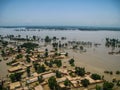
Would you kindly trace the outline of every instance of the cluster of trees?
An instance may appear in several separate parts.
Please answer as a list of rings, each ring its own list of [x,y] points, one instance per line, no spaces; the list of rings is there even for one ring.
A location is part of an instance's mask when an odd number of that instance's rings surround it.
[[[27,42],[29,43],[25,43],[21,45],[21,47],[25,47],[27,49],[32,50],[37,47],[38,47],[38,44],[34,43],[33,43]]]
[[[114,83],[106,81],[105,81],[102,86],[96,85],[96,90],[113,90],[114,84]],[[118,86],[120,86],[120,80],[118,80],[116,84]]]
[[[62,65],[62,61],[60,60],[52,60],[49,62],[45,61],[45,64],[50,67],[53,67],[53,64],[56,64],[57,67],[61,67]]]
[[[114,86],[115,85],[111,82],[107,82],[107,81],[103,83],[103,90],[112,90],[112,89]]]
[[[21,79],[22,73],[12,73],[14,74],[10,74],[10,76],[9,76],[12,82],[20,81]]]
[[[49,78],[48,81],[48,85],[51,90],[59,90],[58,87],[59,89],[55,76],[54,78],[53,76]]]
[[[53,48],[57,48],[59,45],[59,48],[66,47],[69,45],[66,43],[61,44],[60,40],[59,43],[57,42],[52,43]]]
[[[91,77],[92,79],[97,80],[101,80],[101,76],[97,74],[92,74]]]
[[[37,73],[41,73],[46,71],[46,69],[44,65],[40,65],[37,63],[32,64],[34,65],[34,68]]]
[[[69,64],[72,66],[75,66],[73,57],[72,59],[69,60]]]
[[[104,71],[104,73],[112,75],[114,73],[111,71]]]
[[[117,39],[116,39],[112,38],[114,39],[106,38],[106,41],[105,46],[108,47],[113,47],[114,48],[118,46],[119,47],[120,47],[120,46],[117,45],[119,45],[120,41]]]
[[[92,42],[79,41],[68,41],[69,44],[77,46],[79,45],[84,46],[90,46],[91,47],[92,46]]]
[[[75,73],[79,76],[84,76],[85,74],[85,68],[79,67],[75,67]]]

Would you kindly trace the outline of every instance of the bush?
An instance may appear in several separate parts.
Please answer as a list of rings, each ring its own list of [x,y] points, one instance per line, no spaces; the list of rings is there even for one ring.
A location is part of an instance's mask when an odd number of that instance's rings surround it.
[[[29,43],[25,43],[20,46],[23,47],[24,47],[28,49],[33,49],[37,47],[39,45],[35,43],[33,43],[27,42]]]
[[[24,55],[20,54],[16,56],[16,59],[19,59],[23,57],[23,56]]]
[[[103,85],[103,90],[112,90],[112,89],[114,86],[115,85],[111,82],[104,82]]]
[[[116,74],[120,74],[120,71],[116,71]]]
[[[120,80],[118,80],[116,85],[119,86],[120,86]]]
[[[91,77],[92,79],[97,80],[101,80],[101,76],[97,74],[92,74]]]
[[[10,74],[10,76],[9,76],[12,82],[20,81],[21,79],[21,77],[22,73],[12,73],[14,74]]]
[[[48,79],[48,84],[51,90],[56,90],[54,89],[58,90],[56,89],[57,85],[57,82],[55,78],[55,76],[54,78],[53,76]]]
[[[57,69],[56,73],[56,77],[59,78],[63,77],[61,75],[61,71],[60,73]]]
[[[70,65],[73,66],[74,66],[74,59],[70,59],[69,62]]]
[[[69,80],[67,78],[64,82],[65,87],[66,86],[70,86],[71,85]]]
[[[77,67],[75,67],[75,73],[80,76],[84,76],[85,74],[85,68]]]
[[[87,87],[89,85],[89,81],[90,80],[85,79],[81,80],[82,85],[85,87]]]

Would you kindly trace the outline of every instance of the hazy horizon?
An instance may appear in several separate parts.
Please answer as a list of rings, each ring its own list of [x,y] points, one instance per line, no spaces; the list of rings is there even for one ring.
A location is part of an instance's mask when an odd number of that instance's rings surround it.
[[[0,0],[0,26],[86,26],[105,27],[120,27],[120,1],[118,0]]]

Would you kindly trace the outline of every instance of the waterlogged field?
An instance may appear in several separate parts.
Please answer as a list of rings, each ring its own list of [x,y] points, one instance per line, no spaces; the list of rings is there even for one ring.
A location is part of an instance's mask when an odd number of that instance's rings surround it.
[[[106,38],[112,38],[119,39],[120,41],[120,31],[101,31],[103,30],[97,31],[88,31],[70,30],[56,30],[58,31],[52,30],[42,30],[20,31],[15,31],[15,29],[11,28],[0,28],[0,35],[6,36],[7,35],[12,35],[16,36],[20,35],[25,38],[28,34],[29,37],[32,37],[34,35],[39,37],[40,38],[46,38],[44,37],[49,36],[51,39],[54,35],[55,36],[59,38],[64,37],[68,38],[62,42],[75,41],[79,41],[92,42],[93,44],[93,46],[90,48],[85,47],[86,51],[85,53],[81,52],[78,50],[74,50],[69,48],[67,49],[61,49],[61,51],[68,52],[70,58],[74,58],[75,60],[75,65],[78,66],[85,67],[88,72],[97,73],[104,75],[105,79],[110,81],[114,78],[120,79],[120,75],[116,75],[115,72],[118,70],[120,70],[120,54],[116,54],[112,55],[108,54],[112,49],[113,48],[106,48],[105,45]],[[6,64],[7,61],[2,61],[4,62],[0,62],[0,75],[1,77],[5,77],[6,74],[7,76],[7,69],[9,68]],[[113,75],[103,73],[107,70],[113,72]],[[50,49],[53,47],[50,45],[48,45],[47,48]],[[101,44],[96,47],[94,45],[96,43]],[[119,51],[120,49],[120,48],[116,48],[115,51]],[[40,41],[36,43],[44,43]],[[62,61],[65,62],[67,61]]]

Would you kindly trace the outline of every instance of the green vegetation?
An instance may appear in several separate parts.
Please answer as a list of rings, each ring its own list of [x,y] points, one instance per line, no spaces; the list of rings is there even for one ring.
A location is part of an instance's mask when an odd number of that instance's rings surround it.
[[[83,51],[84,47],[83,49],[83,46],[80,46],[80,50]]]
[[[54,60],[54,64],[55,64],[59,67],[63,66],[62,65],[62,64],[61,60]]]
[[[45,42],[51,42],[51,38],[50,40],[49,36],[46,36],[45,38]]]
[[[75,73],[79,76],[84,76],[85,74],[85,68],[77,67],[75,67]]]
[[[49,78],[48,81],[49,88],[52,90],[58,90],[57,87],[58,87],[57,82],[55,78],[55,76],[54,78],[53,76]]]
[[[70,86],[71,84],[69,80],[67,78],[64,82],[65,87],[66,86]]]
[[[34,63],[33,65],[35,70],[37,73],[41,73],[46,71],[46,69],[44,65],[39,65],[38,63]]]
[[[2,49],[1,54],[3,57],[6,56],[4,49],[3,51]]]
[[[21,45],[22,49],[24,47],[27,49],[31,50],[32,48],[32,50],[38,46],[38,44],[34,43],[27,42],[29,43],[25,43]]]
[[[20,81],[21,79],[21,77],[22,73],[14,73],[9,76],[12,82]]]
[[[8,43],[7,41],[0,41],[2,42],[2,46],[5,47],[9,44]]]
[[[96,90],[102,90],[102,87],[98,85],[96,85]]]
[[[101,76],[97,74],[92,74],[91,77],[92,79],[97,80],[101,80]]]
[[[29,64],[31,61],[29,57],[29,55],[26,55],[26,60]]]
[[[42,83],[44,81],[42,75],[41,75],[37,77],[39,78],[38,79],[39,83]]]
[[[103,85],[103,90],[112,90],[112,89],[114,85],[113,83],[109,82],[104,82]]]
[[[37,68],[37,73],[41,73],[46,71],[46,69],[44,65],[38,65]]]
[[[116,85],[119,86],[120,86],[120,80],[118,80]]]
[[[12,61],[5,64],[10,65],[18,61],[14,60],[12,60]]]
[[[72,66],[75,66],[73,57],[72,59],[69,60],[69,64]]]
[[[85,79],[81,80],[82,85],[85,87],[87,87],[89,85],[89,81],[90,80]]]
[[[59,78],[61,78],[62,77],[61,72],[60,73],[57,69],[56,73],[56,77]]]
[[[27,72],[27,76],[30,77],[30,67],[27,67],[26,72]]]
[[[16,59],[19,59],[23,57],[23,55],[22,54],[18,54],[16,57]]]
[[[117,73],[119,76],[120,72],[120,71],[116,71],[116,75]]]

